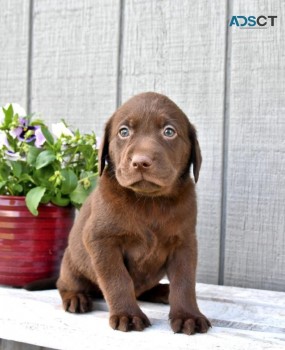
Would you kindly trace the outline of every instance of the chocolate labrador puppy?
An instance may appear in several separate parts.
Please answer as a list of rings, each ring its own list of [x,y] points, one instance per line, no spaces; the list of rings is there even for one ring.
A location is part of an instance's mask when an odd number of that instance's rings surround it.
[[[210,326],[208,319],[200,312],[196,302],[195,287],[195,275],[197,259],[197,245],[195,233],[197,210],[194,184],[189,174],[189,168],[193,166],[194,179],[197,183],[202,159],[195,129],[186,116],[170,98],[157,93],[147,92],[133,97],[116,111],[106,124],[105,134],[100,154],[100,180],[98,186],[85,202],[71,231],[68,246],[65,251],[57,284],[65,310],[74,313],[83,313],[91,310],[91,297],[103,295],[110,308],[110,327],[123,331],[135,330],[140,332],[151,323],[138,305],[137,299],[170,304],[170,321],[173,331],[189,334],[206,332]],[[169,278],[170,285],[158,284],[165,274]]]

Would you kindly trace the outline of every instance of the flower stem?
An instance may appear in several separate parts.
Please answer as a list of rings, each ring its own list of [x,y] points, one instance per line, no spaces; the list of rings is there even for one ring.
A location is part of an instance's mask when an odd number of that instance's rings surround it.
[[[86,177],[79,180],[78,182],[81,183],[85,181],[86,180],[90,179],[90,178],[98,176],[98,173],[94,173],[96,174],[92,174]]]

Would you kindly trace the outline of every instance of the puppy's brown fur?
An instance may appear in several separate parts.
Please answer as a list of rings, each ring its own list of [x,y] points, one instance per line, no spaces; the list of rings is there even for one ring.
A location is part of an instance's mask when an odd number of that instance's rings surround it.
[[[195,129],[190,123],[184,113],[166,96],[149,92],[133,97],[118,109],[107,123],[100,156],[100,183],[84,204],[70,234],[68,247],[65,252],[57,285],[63,301],[64,309],[71,312],[86,312],[91,310],[91,296],[98,296],[102,293],[110,308],[110,327],[123,331],[142,330],[151,324],[148,319],[138,306],[137,299],[170,304],[170,321],[173,331],[189,334],[207,331],[211,323],[198,309],[195,293],[195,276],[197,257],[197,246],[195,232],[197,210],[194,184],[189,175],[190,166],[193,166],[194,178],[197,183],[201,162],[201,156]],[[160,279],[166,274],[171,286],[159,284]]]

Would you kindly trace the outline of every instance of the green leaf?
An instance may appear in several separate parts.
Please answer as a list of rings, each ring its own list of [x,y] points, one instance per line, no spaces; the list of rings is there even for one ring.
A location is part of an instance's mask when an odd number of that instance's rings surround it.
[[[45,126],[43,126],[42,125],[41,130],[48,144],[53,145],[54,143],[54,139],[52,135],[49,131],[47,127]]]
[[[13,108],[11,103],[6,111],[3,107],[2,109],[5,115],[4,121],[4,125],[7,129],[9,127],[12,122],[14,113]]]
[[[27,155],[27,163],[31,165],[35,165],[38,156],[42,151],[42,150],[38,148],[31,146],[30,145]]]
[[[13,191],[14,195],[21,195],[21,194],[23,190],[23,186],[19,184],[15,183],[16,184],[12,184],[11,187]]]
[[[92,177],[90,181],[91,183],[91,187],[90,192],[94,190],[97,185],[98,177],[97,175],[96,177]]]
[[[50,193],[45,193],[41,200],[42,205],[43,204],[47,204],[51,201],[51,197],[52,197]]]
[[[21,162],[11,161],[11,165],[13,170],[13,174],[17,177],[19,178],[21,176],[22,172],[22,164]]]
[[[6,181],[1,181],[0,184],[0,188],[1,190],[3,186],[4,187],[6,185]]]
[[[53,176],[54,172],[52,165],[49,165],[45,167],[34,171],[32,175],[33,178],[35,183],[39,186],[45,187],[48,188],[53,188],[53,185],[49,180],[50,177]]]
[[[70,199],[68,198],[63,198],[61,197],[61,193],[58,192],[56,196],[52,198],[51,197],[51,202],[56,205],[61,206],[65,206],[69,205],[70,201]]]
[[[81,183],[79,183],[74,191],[70,194],[70,198],[73,203],[77,204],[82,205],[88,196],[88,191],[86,191]]]
[[[46,188],[42,187],[35,187],[28,192],[26,196],[26,204],[31,213],[36,216],[38,215],[38,211],[37,209],[40,202],[46,190]]]
[[[76,188],[70,195],[71,202],[76,206],[78,207],[78,205],[81,206],[85,201],[91,192],[92,192],[96,185],[96,181],[94,178],[93,182],[91,179],[90,182],[90,187],[87,189],[85,189],[83,184],[79,182]]]
[[[77,186],[78,179],[77,178],[76,174],[70,169],[63,169],[62,171],[61,169],[61,174],[64,178],[61,189],[62,194],[66,194],[65,195],[69,194],[74,191]]]
[[[55,154],[51,151],[50,150],[46,150],[46,151],[41,152],[38,156],[36,160],[36,169],[40,169],[48,165],[53,162],[56,158]]]
[[[1,161],[0,163],[0,177],[3,179],[7,179],[11,172],[11,169],[7,164],[3,163],[1,165]]]
[[[42,120],[40,119],[34,119],[29,125],[33,126],[37,126],[40,125],[42,127],[46,127],[46,126]]]
[[[28,174],[26,173],[22,173],[20,177],[19,178],[19,183],[22,182],[28,182],[35,183],[34,179]]]

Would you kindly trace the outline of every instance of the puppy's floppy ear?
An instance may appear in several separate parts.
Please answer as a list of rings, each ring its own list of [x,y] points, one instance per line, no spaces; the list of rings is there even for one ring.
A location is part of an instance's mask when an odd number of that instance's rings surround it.
[[[99,153],[99,176],[101,176],[105,167],[105,163],[108,161],[109,155],[109,143],[111,127],[111,118],[107,123],[105,127],[104,135],[100,146]]]
[[[190,166],[193,165],[193,171],[195,182],[196,183],[197,183],[202,162],[202,157],[200,148],[199,143],[197,139],[197,136],[195,128],[192,126],[191,126],[189,134],[189,136],[191,144],[190,163]]]

